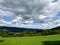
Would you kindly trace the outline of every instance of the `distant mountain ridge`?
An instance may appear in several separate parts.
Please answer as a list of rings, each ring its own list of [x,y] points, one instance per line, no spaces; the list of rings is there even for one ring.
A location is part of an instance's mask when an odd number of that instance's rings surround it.
[[[60,30],[60,26],[58,27],[53,28],[50,30],[55,30],[53,29],[57,30]]]
[[[43,31],[41,30],[43,29],[35,29],[27,28],[23,28],[13,27],[1,26],[0,25],[0,29],[5,29],[15,32],[27,31],[30,30],[28,31],[33,30]]]
[[[33,30],[42,31],[44,30],[40,29],[35,29],[27,28],[23,28],[13,27],[1,26],[0,25],[0,30],[3,29],[5,29],[15,32],[27,31]],[[49,29],[44,29],[47,30],[55,30],[53,29],[57,30],[60,30],[60,27],[55,27],[57,28]]]

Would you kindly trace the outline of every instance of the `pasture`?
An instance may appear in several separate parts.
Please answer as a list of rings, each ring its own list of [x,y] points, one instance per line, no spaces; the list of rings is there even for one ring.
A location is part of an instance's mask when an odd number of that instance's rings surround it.
[[[49,36],[36,36],[24,37],[0,37],[0,45],[60,45],[60,35],[51,35]]]

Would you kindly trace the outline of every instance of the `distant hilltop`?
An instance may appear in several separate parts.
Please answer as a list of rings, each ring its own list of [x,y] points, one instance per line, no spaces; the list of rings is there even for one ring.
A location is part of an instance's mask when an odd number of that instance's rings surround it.
[[[13,27],[1,26],[0,25],[0,30],[5,29],[15,32],[27,31],[33,30],[42,31],[44,30],[42,29],[35,29],[27,28],[23,28]],[[49,29],[44,29],[47,30],[60,30],[60,27],[55,27],[57,28]]]
[[[1,26],[0,25],[0,30],[5,29],[15,32],[27,31],[30,30],[28,31],[33,30],[43,31],[41,30],[43,29],[35,29],[27,28],[23,28],[13,27]]]

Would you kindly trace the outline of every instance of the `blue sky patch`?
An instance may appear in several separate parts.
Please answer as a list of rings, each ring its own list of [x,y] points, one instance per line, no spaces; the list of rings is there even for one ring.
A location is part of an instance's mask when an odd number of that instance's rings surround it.
[[[9,22],[10,22],[16,18],[13,16],[4,16],[3,19],[4,21]]]

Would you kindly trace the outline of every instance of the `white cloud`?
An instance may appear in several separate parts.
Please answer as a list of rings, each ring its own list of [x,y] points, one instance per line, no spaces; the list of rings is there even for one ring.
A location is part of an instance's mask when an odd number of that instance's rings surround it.
[[[9,11],[5,11],[1,9],[0,10],[0,16],[10,16],[15,14]]]
[[[38,19],[43,20],[45,20],[47,17],[48,16],[40,15],[39,14]]]

